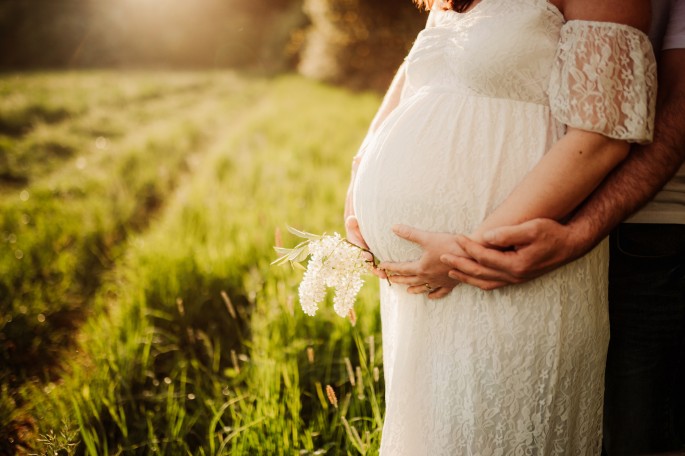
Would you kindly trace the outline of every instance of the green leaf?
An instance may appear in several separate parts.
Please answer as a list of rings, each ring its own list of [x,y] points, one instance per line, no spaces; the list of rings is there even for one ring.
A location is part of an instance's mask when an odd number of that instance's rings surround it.
[[[297,229],[290,226],[288,226],[287,229],[290,233],[296,236],[310,240],[317,240],[321,238],[322,236],[298,230]]]
[[[281,256],[289,254],[289,253],[294,249],[275,246],[274,245],[274,250]]]
[[[304,261],[305,260],[306,260],[310,253],[308,248],[304,248],[296,255],[292,261],[299,263]]]
[[[282,256],[278,258],[270,263],[270,265],[275,266],[279,266],[289,261],[287,257],[288,256]]]
[[[272,265],[281,265],[287,262],[294,263],[298,263],[306,260],[310,253],[309,248],[309,244],[310,240],[305,240],[292,249],[280,247],[274,247],[275,251],[281,255],[270,264]]]

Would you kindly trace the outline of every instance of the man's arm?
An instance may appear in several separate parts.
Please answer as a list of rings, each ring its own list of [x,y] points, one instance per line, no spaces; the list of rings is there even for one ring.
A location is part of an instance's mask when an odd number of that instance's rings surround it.
[[[659,63],[659,91],[653,143],[645,146],[636,146],[625,161],[609,175],[566,225],[547,219],[535,219],[519,225],[497,228],[483,234],[483,238],[489,245],[485,246],[459,235],[455,240],[474,260],[447,254],[440,258],[454,269],[449,275],[455,279],[487,290],[532,279],[578,258],[593,248],[615,227],[649,201],[675,173],[685,160],[685,48],[662,51]]]
[[[654,140],[650,145],[634,147],[628,159],[605,182],[591,199],[583,205],[569,224],[593,233],[588,239],[586,251],[592,248],[605,237],[621,222],[633,214],[655,196],[658,192],[673,176],[685,160],[685,49],[663,51],[659,64],[659,87],[655,126]]]

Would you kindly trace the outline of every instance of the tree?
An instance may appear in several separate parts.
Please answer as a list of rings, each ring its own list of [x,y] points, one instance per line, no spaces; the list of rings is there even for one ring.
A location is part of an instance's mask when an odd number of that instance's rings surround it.
[[[307,32],[298,70],[303,74],[324,81],[360,88],[385,89],[421,27],[425,24],[426,18],[409,0],[304,0],[304,11],[312,23]]]

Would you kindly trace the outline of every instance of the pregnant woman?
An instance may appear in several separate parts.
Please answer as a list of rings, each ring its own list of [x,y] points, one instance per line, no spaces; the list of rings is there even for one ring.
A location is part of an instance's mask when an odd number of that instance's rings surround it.
[[[564,220],[628,153],[628,142],[650,142],[652,135],[656,82],[654,57],[647,36],[641,31],[649,26],[649,2],[630,0],[453,0],[449,4],[424,0],[420,4],[431,9],[427,26],[418,36],[390,88],[355,161],[346,212],[349,239],[368,246],[382,261],[414,261],[424,253],[417,245],[393,235],[392,226],[400,223],[435,232],[466,233],[477,239],[483,230],[541,217]],[[380,284],[387,408],[380,453],[387,456],[600,454],[604,366],[608,341],[606,244],[601,245],[583,258],[532,282],[489,292],[461,285],[439,300],[429,300],[424,292],[439,284]]]

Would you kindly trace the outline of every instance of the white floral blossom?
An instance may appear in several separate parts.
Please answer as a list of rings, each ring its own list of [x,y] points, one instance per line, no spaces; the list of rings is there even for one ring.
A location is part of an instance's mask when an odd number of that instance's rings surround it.
[[[310,315],[314,315],[319,303],[324,300],[326,287],[334,288],[334,309],[339,316],[346,317],[353,306],[357,295],[364,282],[361,276],[367,269],[366,260],[361,249],[343,239],[337,232],[330,236],[322,236],[319,240],[311,241],[309,245],[310,259],[302,282],[299,287],[300,301],[304,312]]]
[[[282,263],[288,261],[296,263],[310,257],[303,279],[299,287],[299,293],[300,303],[304,312],[311,316],[315,315],[320,303],[325,300],[327,287],[334,288],[333,304],[335,312],[342,317],[348,316],[364,283],[362,276],[369,268],[366,251],[343,238],[337,233],[330,235],[317,236],[295,230],[290,231],[308,239],[294,249],[277,249],[284,255],[276,263]]]
[[[321,261],[315,261],[311,258],[299,288],[299,294],[301,306],[304,312],[308,315],[313,316],[318,308],[318,304],[324,300],[326,295],[326,288],[325,284],[321,279],[321,273],[322,266]]]
[[[335,312],[341,316],[345,316],[349,315],[351,309],[352,309],[357,296],[362,287],[364,282],[362,278],[358,276],[349,276],[347,283],[336,286],[336,291],[333,300]]]

